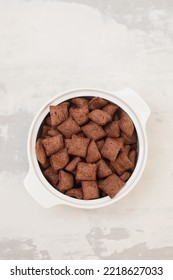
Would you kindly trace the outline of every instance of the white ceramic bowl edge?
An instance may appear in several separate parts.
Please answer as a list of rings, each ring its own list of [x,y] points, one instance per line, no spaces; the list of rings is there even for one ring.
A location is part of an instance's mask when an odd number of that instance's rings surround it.
[[[145,126],[151,112],[148,106],[140,96],[136,92],[129,88],[116,91],[105,91],[98,89],[76,89],[61,93],[48,102],[36,115],[31,125],[28,137],[27,150],[29,165],[29,171],[24,181],[25,187],[34,199],[45,208],[49,208],[58,205],[67,205],[79,208],[90,209],[102,207],[114,203],[123,197],[133,189],[142,175],[147,159],[148,148],[146,130]],[[90,201],[85,201],[72,198],[65,195],[59,192],[52,187],[44,177],[38,164],[35,153],[35,144],[38,131],[41,124],[44,118],[48,113],[50,104],[58,104],[66,100],[78,96],[99,96],[119,105],[123,109],[127,112],[132,119],[135,125],[138,137],[139,149],[138,159],[135,170],[123,189],[112,199],[108,197],[103,198]]]

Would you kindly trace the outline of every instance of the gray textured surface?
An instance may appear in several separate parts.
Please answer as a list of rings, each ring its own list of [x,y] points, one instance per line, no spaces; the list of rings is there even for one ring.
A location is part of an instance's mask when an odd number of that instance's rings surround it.
[[[89,0],[44,1],[0,0],[0,149],[1,153],[0,174],[0,259],[140,259],[173,259],[173,163],[172,159],[173,117],[173,82],[172,78],[173,72],[173,2],[169,0],[132,1],[122,0],[93,1]],[[61,206],[47,210],[42,208],[29,196],[24,187],[23,182],[28,170],[28,163],[26,153],[26,141],[30,124],[35,114],[43,104],[56,94],[63,90],[79,87],[95,87],[111,90],[125,86],[130,86],[140,93],[150,106],[152,113],[147,129],[149,138],[149,155],[145,172],[137,187],[126,197],[116,204],[106,208],[88,211]]]

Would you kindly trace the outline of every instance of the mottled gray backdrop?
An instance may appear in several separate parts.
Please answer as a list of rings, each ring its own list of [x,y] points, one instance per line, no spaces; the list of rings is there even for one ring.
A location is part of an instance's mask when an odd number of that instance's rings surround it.
[[[173,162],[172,158],[173,150],[172,142],[173,136],[173,19],[173,0],[167,0],[59,0],[0,0],[0,156],[0,259],[173,259]],[[110,90],[114,90],[127,86],[134,88],[146,101],[152,110],[152,114],[147,126],[149,142],[149,155],[145,172],[137,186],[130,194],[116,204],[102,209],[88,211],[61,206],[50,209],[44,209],[35,202],[25,190],[23,182],[28,170],[26,147],[27,136],[30,124],[35,114],[45,102],[63,90],[79,87],[94,87]]]

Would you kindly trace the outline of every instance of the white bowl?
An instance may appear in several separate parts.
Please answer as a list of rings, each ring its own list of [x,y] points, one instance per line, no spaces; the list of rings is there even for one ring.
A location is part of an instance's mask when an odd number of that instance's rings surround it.
[[[78,89],[64,92],[59,94],[47,103],[36,115],[31,125],[28,137],[27,150],[29,165],[29,171],[24,181],[25,187],[33,198],[41,205],[46,208],[52,207],[56,205],[67,205],[79,208],[90,209],[102,207],[116,202],[126,195],[135,187],[143,172],[146,163],[148,148],[145,125],[150,114],[150,109],[139,95],[131,89],[126,88],[113,92],[105,91],[97,89]],[[48,113],[50,105],[56,105],[66,100],[80,96],[98,96],[106,99],[120,106],[131,118],[136,128],[138,139],[138,157],[135,169],[130,178],[118,194],[113,198],[106,197],[93,200],[81,200],[73,198],[63,194],[52,187],[42,173],[37,160],[35,150],[35,145],[38,131],[43,120]]]

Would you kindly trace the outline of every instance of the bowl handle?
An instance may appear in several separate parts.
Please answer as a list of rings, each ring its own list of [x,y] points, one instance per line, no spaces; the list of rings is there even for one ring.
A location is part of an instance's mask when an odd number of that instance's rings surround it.
[[[143,99],[133,90],[129,88],[124,88],[124,89],[116,91],[116,96],[118,97],[128,104],[129,104],[132,109],[136,112],[140,119],[141,123],[145,126],[148,119],[151,113],[151,111],[150,109]]]
[[[61,205],[63,204],[61,200],[46,189],[44,187],[40,181],[35,174],[34,170],[30,167],[27,175],[24,180],[24,184],[26,188],[29,193],[39,204],[45,208],[50,208],[56,205]]]

